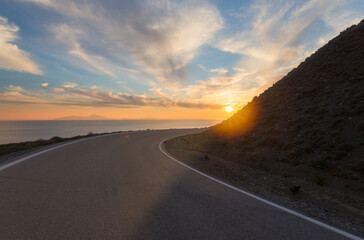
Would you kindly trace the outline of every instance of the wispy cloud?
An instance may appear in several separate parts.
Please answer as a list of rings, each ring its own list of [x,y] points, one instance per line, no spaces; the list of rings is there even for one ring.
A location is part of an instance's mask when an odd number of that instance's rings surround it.
[[[218,74],[185,87],[171,87],[159,89],[159,94],[173,99],[193,99],[197,101],[212,103],[218,103],[225,106],[232,105],[236,109],[241,107],[285,74],[320,46],[315,40],[328,34],[336,33],[356,21],[358,16],[347,14],[347,11],[342,8],[345,2],[336,0],[330,1],[326,0],[290,1],[279,1],[273,2],[266,0],[261,0],[255,2],[247,8],[242,9],[243,13],[237,17],[245,16],[244,22],[250,21],[249,28],[245,27],[227,37],[226,32],[217,39],[214,46],[220,50],[241,55],[240,61],[229,71],[223,67],[210,69],[201,64],[197,65],[204,71]],[[312,36],[306,37],[316,24],[322,24],[322,32]],[[340,16],[344,23],[339,28],[332,20],[334,15]]]
[[[41,86],[44,87],[48,87],[49,83],[45,82],[46,83],[42,83]]]
[[[250,28],[239,31],[228,37],[222,35],[215,43],[215,47],[223,51],[241,55],[241,59],[230,72],[223,68],[209,69],[202,65],[198,66],[205,71],[218,73],[218,76],[214,76],[183,88],[163,90],[170,96],[180,99],[186,98],[229,105],[230,104],[238,108],[244,105],[253,97],[259,94],[274,82],[280,78],[325,42],[324,36],[332,36],[350,25],[359,21],[359,17],[344,8],[345,2],[336,0],[278,1],[261,0],[256,2],[247,9],[243,10],[245,15],[244,22],[250,21]],[[315,24],[321,24],[321,32],[307,38],[310,32],[314,32]]]
[[[0,69],[12,71],[25,72],[38,75],[44,74],[43,73],[38,64],[32,60],[30,54],[25,51],[20,49],[15,43],[18,38],[19,27],[13,23],[9,23],[7,18],[0,16]]]
[[[78,86],[78,84],[69,82],[66,82],[63,86],[63,88],[74,88]]]
[[[182,88],[175,90],[169,94],[173,96],[178,99],[185,99],[185,98],[198,100],[203,102],[216,103],[220,104],[224,106],[235,106],[235,108],[241,107],[252,98],[256,92],[259,86],[253,79],[249,81],[249,75],[244,71],[237,71],[231,76],[214,76],[204,81],[200,81],[195,84]]]
[[[140,71],[136,69],[133,69],[119,66],[117,68],[123,71],[134,73],[139,73]]]
[[[24,92],[25,91],[22,87],[18,86],[10,85],[9,88],[7,88],[5,89],[11,92]]]
[[[20,102],[20,96],[38,98],[39,102],[50,104],[60,104],[80,106],[110,106],[122,108],[127,107],[154,106],[175,106],[189,108],[207,108],[220,109],[225,106],[241,106],[281,77],[328,40],[340,31],[362,18],[344,6],[356,0],[303,0],[279,1],[258,0],[239,8],[229,16],[239,18],[243,23],[238,30],[235,23],[223,30],[225,24],[218,9],[208,0],[195,1],[149,0],[134,1],[124,0],[117,1],[77,0],[20,0],[33,3],[50,11],[57,12],[57,21],[47,23],[54,41],[65,49],[67,59],[89,71],[114,77],[121,89],[110,92],[101,89],[102,84],[90,81],[90,85],[97,84],[98,88],[85,89],[74,83],[64,83],[52,88],[42,88],[43,95],[37,92],[8,90],[1,95],[3,101]],[[189,74],[189,66],[194,63],[205,44],[215,48],[212,52],[219,51],[233,53],[234,59],[237,55],[241,57],[234,66],[217,65],[221,59],[201,62],[198,66],[204,71],[203,75],[208,77],[199,81],[189,78],[186,85],[180,84]],[[144,94],[128,94],[124,92],[141,93],[146,89],[150,91]],[[225,57],[229,58],[230,54],[223,53]],[[29,99],[28,103],[38,103]]]
[[[228,70],[224,68],[220,67],[222,68],[219,68],[211,69],[210,72],[221,74],[225,74],[228,73]]]
[[[191,87],[195,90],[211,92],[217,89],[224,89],[228,91],[232,89],[239,90],[237,94],[245,93],[251,97],[259,93],[281,77],[328,40],[328,37],[332,37],[340,31],[358,21],[359,17],[350,13],[342,7],[348,2],[339,0],[276,1],[261,0],[256,2],[248,8],[240,10],[244,12],[238,16],[245,16],[244,21],[249,23],[250,28],[245,28],[240,31],[235,33],[228,37],[222,35],[215,43],[215,47],[222,51],[229,52],[241,55],[241,61],[232,69],[236,70],[230,76],[223,79],[213,78],[207,81]],[[322,24],[321,33],[312,34],[315,25]],[[234,82],[234,86],[231,86],[230,82]],[[339,19],[334,18],[339,15]],[[339,24],[338,25],[338,21],[343,21]]]
[[[110,65],[107,60],[103,57],[99,55],[94,55],[89,53],[81,44],[80,39],[85,37],[88,35],[81,30],[73,28],[66,24],[61,24],[59,25],[52,26],[51,30],[54,34],[55,38],[60,42],[64,44],[69,47],[68,53],[72,56],[77,58],[81,60],[93,69],[101,72],[111,76],[115,76],[114,73],[105,65]]]
[[[282,67],[289,69],[303,59],[307,54],[306,41],[304,43],[305,31],[316,22],[329,13],[342,5],[342,1],[311,0],[300,3],[283,1],[274,2],[268,1],[259,1],[252,6],[248,12],[252,15],[251,28],[237,33],[230,37],[219,41],[216,45],[220,50],[240,54],[244,56],[240,62],[239,67],[243,68],[256,76],[258,82],[274,78],[276,73],[281,74]]]
[[[65,89],[63,88],[52,88],[52,92],[53,91],[57,93],[61,93],[65,92]]]
[[[46,89],[41,92],[26,90],[19,86],[10,85],[4,92],[0,93],[0,102],[16,104],[34,104],[63,105],[72,106],[95,107],[133,108],[145,106],[160,107],[179,107],[183,108],[210,109],[220,109],[224,107],[224,105],[194,100],[181,100],[169,98],[156,90],[153,95],[141,95],[118,92],[106,91],[92,87],[88,89],[80,88],[73,84],[67,83],[61,88]]]
[[[184,79],[187,64],[193,60],[198,53],[199,48],[210,41],[222,26],[223,22],[218,10],[207,1],[171,1],[167,0],[123,1],[116,1],[106,4],[96,1],[90,1],[66,0],[62,1],[46,0],[23,0],[27,2],[32,2],[56,11],[67,17],[66,22],[60,25],[53,25],[52,30],[57,40],[68,45],[69,54],[83,61],[91,67],[106,74],[113,75],[116,68],[123,70],[130,69],[128,66],[131,58],[134,65],[139,66],[140,70],[154,77],[155,80],[161,83],[167,83]]]

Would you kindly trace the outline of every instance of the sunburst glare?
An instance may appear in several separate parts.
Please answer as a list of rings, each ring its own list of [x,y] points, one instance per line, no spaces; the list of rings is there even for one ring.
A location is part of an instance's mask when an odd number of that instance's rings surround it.
[[[225,109],[225,111],[230,112],[232,112],[234,110],[231,106],[227,106]]]

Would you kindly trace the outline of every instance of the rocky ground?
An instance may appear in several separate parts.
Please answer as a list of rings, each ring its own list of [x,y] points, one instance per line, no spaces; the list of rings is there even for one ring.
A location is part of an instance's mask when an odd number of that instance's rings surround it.
[[[188,136],[184,137],[176,138],[166,142],[166,150],[179,160],[194,168],[225,181],[264,198],[324,222],[362,237],[364,237],[364,181],[357,182],[349,179],[342,180],[341,178],[329,177],[322,182],[319,180],[308,180],[292,173],[285,175],[270,173],[268,169],[263,170],[258,168],[254,168],[224,159],[196,149],[190,141]]]

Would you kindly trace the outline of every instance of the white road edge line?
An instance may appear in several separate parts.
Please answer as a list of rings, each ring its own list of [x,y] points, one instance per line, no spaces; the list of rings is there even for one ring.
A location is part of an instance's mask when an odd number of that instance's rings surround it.
[[[177,136],[176,136],[162,140],[159,144],[159,148],[161,152],[169,158],[176,162],[193,171],[203,176],[234,190],[253,198],[264,203],[300,218],[305,220],[341,235],[354,240],[364,240],[364,239],[334,227],[304,215],[277,204],[269,201],[239,188],[233,186],[213,177],[191,167],[181,162],[169,154],[163,147],[164,142],[177,137],[183,136],[187,135],[185,134]]]
[[[161,152],[169,158],[176,162],[193,171],[227,187],[237,191],[250,197],[286,212],[322,227],[337,233],[348,238],[355,240],[364,240],[364,239],[324,223],[289,209],[279,205],[257,196],[238,188],[228,184],[220,180],[210,176],[195,169],[179,161],[172,156],[164,150],[162,146],[164,142],[169,140],[173,138],[179,137],[178,135],[173,137],[162,140],[159,144],[159,148]],[[87,138],[74,141],[51,148],[30,155],[0,166],[0,172],[8,168],[27,160],[53,150],[67,146],[73,144],[98,138],[108,136],[116,135],[120,135],[127,134],[124,132],[122,133],[116,133],[108,134]],[[187,134],[183,134],[182,136]]]
[[[105,134],[97,136],[92,137],[88,137],[78,140],[73,141],[47,149],[44,150],[30,155],[16,160],[0,166],[0,172],[8,168],[18,164],[22,162],[32,158],[48,152],[53,150],[57,149],[73,144],[77,143],[94,139],[102,137],[116,135],[120,135],[127,134],[126,132],[122,132],[120,133],[115,133]]]

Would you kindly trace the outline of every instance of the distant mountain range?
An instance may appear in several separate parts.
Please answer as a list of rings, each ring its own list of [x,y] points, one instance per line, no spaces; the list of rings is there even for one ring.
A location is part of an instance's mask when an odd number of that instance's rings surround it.
[[[83,116],[74,116],[74,115],[58,118],[53,119],[55,120],[112,120],[112,118],[108,118],[103,116],[97,115],[93,114],[95,115]]]
[[[94,114],[93,115],[85,116],[76,116],[74,115],[57,118],[53,119],[54,120],[167,120],[167,119],[149,118],[137,118],[133,119],[125,118],[110,118]]]

